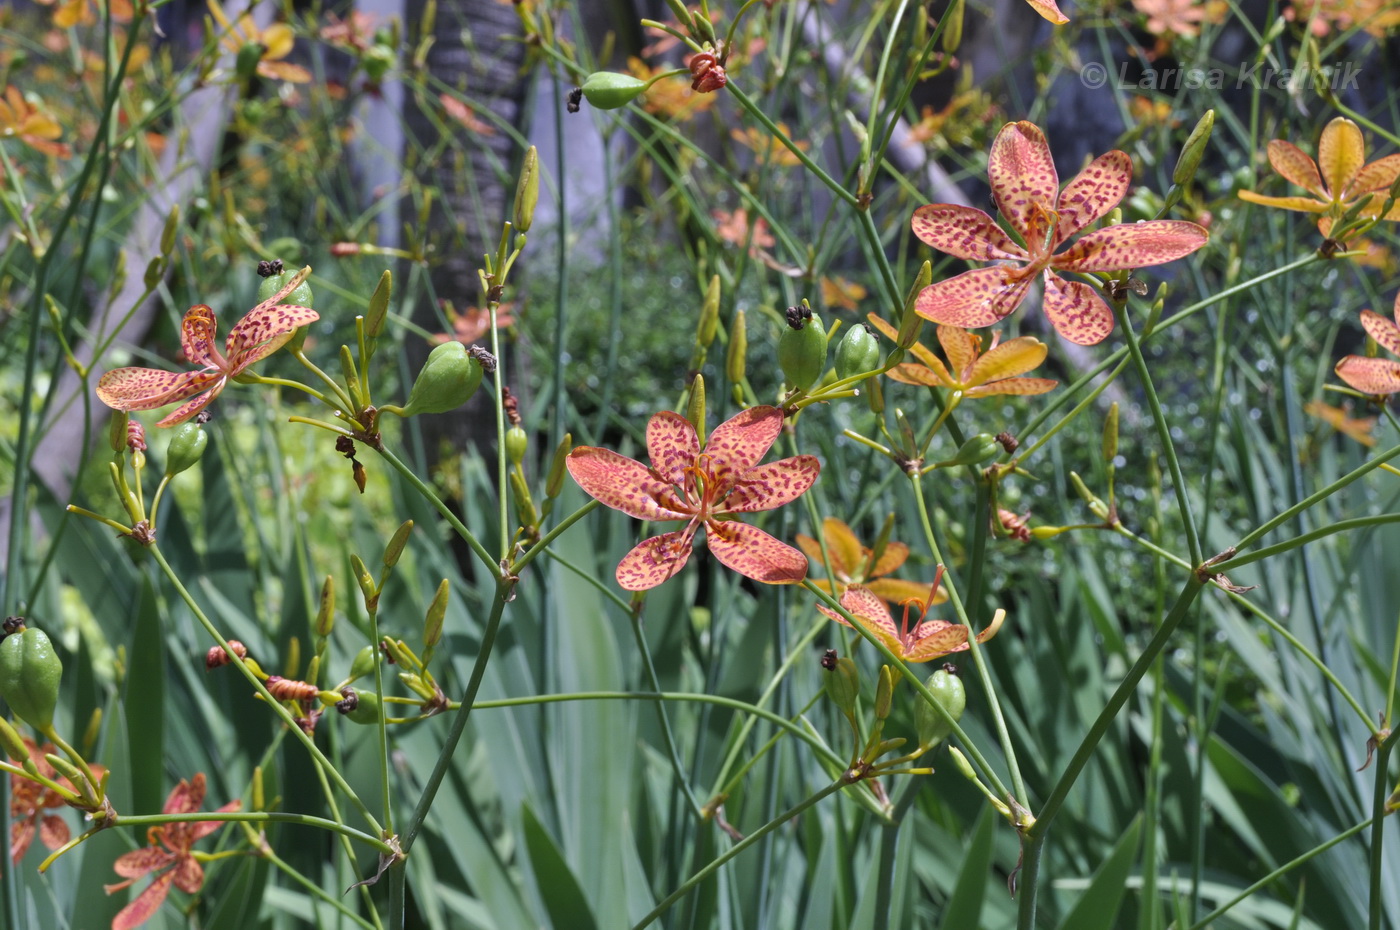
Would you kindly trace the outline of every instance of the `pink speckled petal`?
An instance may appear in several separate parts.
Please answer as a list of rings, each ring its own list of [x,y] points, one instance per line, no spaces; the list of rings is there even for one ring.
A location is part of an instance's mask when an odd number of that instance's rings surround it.
[[[894,619],[884,601],[868,588],[862,585],[849,585],[840,599],[842,606],[853,615],[862,620],[865,627],[879,635],[897,640],[898,628]]]
[[[1364,163],[1365,153],[1364,138],[1357,124],[1344,117],[1335,117],[1324,129],[1320,138],[1316,163],[1331,199],[1338,200],[1358,175]]]
[[[126,878],[139,878],[169,864],[174,858],[172,854],[159,846],[148,846],[122,853],[113,863],[113,868],[117,875]]]
[[[958,258],[973,260],[1028,260],[1027,252],[999,227],[994,219],[984,212],[970,207],[950,204],[930,204],[916,209],[910,225],[916,237],[933,248]]]
[[[200,821],[191,823],[185,825],[192,843],[215,832],[226,825],[223,821]],[[229,812],[241,810],[241,800],[230,801],[216,810],[220,812]]]
[[[1346,383],[1357,390],[1367,394],[1387,395],[1400,392],[1400,363],[1393,360],[1350,355],[1343,358],[1336,366],[1335,372]]]
[[[709,457],[711,472],[721,485],[715,489],[716,496],[722,495],[729,486],[764,457],[781,432],[784,416],[780,409],[769,406],[757,406],[745,410],[715,428],[704,447],[704,455]]]
[[[605,505],[639,519],[658,521],[686,519],[688,508],[678,497],[673,488],[640,463],[612,451],[596,447],[580,446],[571,451],[564,462],[570,474],[584,491]]]
[[[769,584],[797,584],[807,576],[808,560],[801,552],[753,526],[735,521],[709,520],[706,525],[706,541],[711,553],[725,566],[747,577]]]
[[[1344,195],[1344,199],[1350,200],[1366,193],[1375,192],[1377,196],[1372,205],[1378,213],[1385,199],[1385,195],[1400,173],[1400,154],[1392,154],[1369,164],[1363,167]]]
[[[261,305],[243,317],[230,333],[226,343],[226,353],[231,367],[230,374],[234,375],[275,352],[288,342],[297,329],[319,319],[319,314],[310,308],[294,305],[276,305],[268,308]]]
[[[204,881],[204,872],[199,862],[190,855],[179,859],[172,871],[174,884],[182,891],[188,894],[194,894],[200,890]]]
[[[1061,271],[1088,272],[1114,271],[1156,265],[1178,259],[1195,251],[1208,242],[1208,232],[1197,224],[1184,221],[1155,220],[1106,227],[1086,235],[1052,260],[1051,267]]]
[[[154,409],[186,398],[205,390],[224,376],[218,371],[206,371],[167,372],[148,368],[128,367],[111,370],[103,375],[96,386],[97,397],[106,405],[116,410],[133,411]]]
[[[966,328],[977,328],[995,324],[1015,310],[1025,297],[1034,276],[1025,274],[1023,269],[1005,266],[994,266],[970,271],[931,285],[920,292],[915,305],[916,312],[934,322]]]
[[[903,657],[907,662],[916,663],[927,662],[939,657],[968,649],[967,628],[963,625],[942,620],[931,620],[920,623],[910,636],[910,641],[903,651]]]
[[[177,425],[193,417],[205,408],[220,394],[227,382],[227,377],[219,375],[217,379],[207,391],[187,402],[157,422],[157,427],[165,428]]]
[[[161,874],[136,898],[119,911],[113,919],[111,926],[112,930],[134,930],[155,915],[168,895],[169,889],[174,877],[173,871],[168,871]]]
[[[996,136],[989,156],[988,177],[994,199],[1000,212],[1030,246],[1039,239],[1043,233],[1043,215],[1054,209],[1058,191],[1058,177],[1045,136],[1038,127],[1027,121],[1006,124]]]
[[[1055,245],[1060,244],[1076,233],[1108,214],[1125,196],[1131,182],[1133,171],[1131,160],[1125,152],[1114,150],[1098,157],[1066,185],[1058,200],[1059,221],[1055,233]]]
[[[697,528],[692,525],[682,530],[664,534],[644,540],[631,550],[621,561],[617,567],[615,577],[621,587],[630,591],[646,590],[661,584],[677,574],[686,565],[692,550],[692,542]]]
[[[1094,345],[1102,341],[1113,331],[1114,319],[1110,309],[1094,288],[1081,282],[1067,282],[1048,271],[1044,276],[1043,311],[1057,332],[1068,341],[1081,345]]]
[[[1395,355],[1400,356],[1400,328],[1397,323],[1370,310],[1362,310],[1361,315],[1361,322],[1363,327],[1376,343]]]
[[[653,470],[666,481],[684,488],[687,481],[685,469],[694,465],[699,452],[699,442],[695,428],[685,417],[670,411],[663,411],[652,416],[647,425],[646,436],[647,447]]]
[[[215,315],[209,306],[200,304],[190,307],[182,319],[181,330],[181,342],[183,354],[190,364],[200,367],[211,366],[215,364],[211,358],[211,354],[216,336],[217,326]]]
[[[967,383],[970,370],[977,359],[981,349],[981,338],[959,327],[940,324],[936,331],[938,340],[949,362],[950,372],[959,384]]]
[[[1273,140],[1268,143],[1267,150],[1268,159],[1275,171],[1296,186],[1301,187],[1324,200],[1331,200],[1330,196],[1324,187],[1316,162],[1294,145],[1284,140]]]
[[[802,455],[748,469],[735,483],[731,491],[719,506],[723,511],[738,513],[770,510],[790,502],[808,490],[820,474],[820,462],[814,456]]]

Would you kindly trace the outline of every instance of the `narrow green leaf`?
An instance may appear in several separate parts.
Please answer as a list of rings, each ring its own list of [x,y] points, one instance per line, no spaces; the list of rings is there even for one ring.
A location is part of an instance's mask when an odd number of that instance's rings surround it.
[[[994,831],[996,823],[991,806],[984,806],[976,822],[951,896],[944,910],[940,924],[941,930],[963,930],[979,927],[983,902],[991,873]]]
[[[1126,891],[1129,874],[1136,859],[1143,819],[1138,815],[1131,823],[1109,855],[1100,866],[1085,892],[1059,925],[1060,930],[1111,930],[1116,924],[1116,917]]]
[[[522,823],[536,885],[553,927],[563,930],[596,930],[596,923],[584,892],[554,841],[527,803],[522,806]]]

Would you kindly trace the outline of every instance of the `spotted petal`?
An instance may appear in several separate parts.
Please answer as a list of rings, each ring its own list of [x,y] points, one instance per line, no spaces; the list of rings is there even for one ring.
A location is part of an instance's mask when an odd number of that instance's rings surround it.
[[[1395,355],[1400,356],[1400,326],[1395,322],[1369,310],[1363,310],[1361,314],[1361,322],[1364,329],[1379,345]],[[1397,297],[1397,307],[1400,307],[1400,297]]]
[[[1400,392],[1400,363],[1393,360],[1350,355],[1343,358],[1335,368],[1336,374],[1349,385],[1357,390],[1367,394],[1386,395]]]
[[[926,583],[890,578],[877,578],[868,582],[867,586],[871,592],[886,601],[900,603],[911,599],[927,602],[931,585]],[[946,592],[941,585],[933,596],[933,603],[943,603],[949,599]]]
[[[668,533],[643,540],[626,555],[617,566],[615,577],[621,587],[630,591],[647,590],[663,583],[678,573],[686,565],[692,550],[692,542],[697,529],[692,525],[682,530]]]
[[[1028,396],[1046,393],[1056,388],[1060,383],[1053,379],[1021,377],[1011,377],[995,381],[968,389],[965,394],[970,398],[1003,395]]]
[[[160,370],[136,367],[113,369],[104,374],[97,384],[96,393],[103,403],[116,410],[133,411],[154,409],[199,393],[223,378],[222,373],[215,371],[164,372]]]
[[[1034,11],[1044,19],[1055,25],[1062,25],[1069,22],[1069,18],[1062,12],[1053,0],[1026,0]]]
[[[685,417],[670,411],[662,411],[652,416],[647,425],[646,439],[651,465],[656,474],[669,483],[681,487],[687,484],[686,469],[693,466],[700,451],[698,436],[694,427]]]
[[[686,508],[670,485],[640,463],[607,449],[583,446],[571,450],[565,461],[569,473],[584,491],[605,505],[639,519],[662,521],[687,518]]]
[[[770,510],[790,502],[808,490],[820,475],[820,461],[811,455],[800,455],[749,469],[734,484],[732,489],[720,506],[728,513],[753,512]]]
[[[933,248],[958,258],[973,260],[1028,260],[1027,252],[999,227],[994,219],[984,212],[970,207],[951,204],[929,204],[916,209],[911,222],[912,232],[923,242]]]
[[[274,353],[289,341],[297,329],[319,319],[319,314],[310,308],[296,305],[279,305],[267,306],[260,304],[243,317],[230,333],[226,343],[226,350],[231,376],[236,375],[251,365]]]
[[[1130,157],[1125,152],[1114,150],[1099,156],[1069,182],[1059,196],[1057,207],[1059,218],[1053,242],[1057,245],[1108,214],[1125,196],[1131,182],[1133,171]]]
[[[972,385],[983,385],[1022,374],[1035,368],[1043,362],[1048,352],[1048,347],[1033,337],[1020,337],[998,345],[977,359],[972,366],[968,383]]]
[[[1045,136],[1038,127],[1027,121],[1006,124],[998,133],[989,155],[988,176],[993,197],[1000,212],[1028,244],[1037,241],[1043,233],[1041,215],[1053,209],[1058,191],[1058,177]]]
[[[1208,234],[1202,226],[1185,221],[1156,220],[1111,226],[1086,235],[1052,260],[1052,268],[1063,271],[1090,272],[1116,271],[1160,264],[1180,258],[1197,250],[1208,242]]]
[[[194,894],[200,890],[204,881],[204,874],[201,864],[191,856],[185,856],[180,858],[175,867],[171,872],[175,886],[187,894]]]
[[[183,317],[181,327],[181,343],[184,356],[193,365],[203,367],[211,367],[215,364],[211,358],[217,327],[215,315],[209,306],[200,304],[191,307]]]
[[[133,879],[138,878],[164,867],[174,861],[174,856],[160,846],[147,846],[121,854],[113,863],[113,870],[120,876]]]
[[[226,824],[222,821],[198,821],[187,825],[190,844],[217,831]],[[220,812],[229,812],[241,810],[241,800],[235,800],[229,802],[217,809]]]
[[[904,660],[913,663],[923,663],[954,652],[964,651],[969,649],[967,627],[960,624],[942,620],[932,620],[920,623],[910,635],[910,639],[903,651]]]
[[[162,428],[167,428],[183,422],[193,417],[205,408],[220,394],[227,382],[227,378],[219,375],[208,390],[182,405],[175,410],[158,421],[156,425]]]
[[[1377,202],[1373,202],[1377,212],[1384,203],[1385,194],[1400,174],[1400,154],[1392,154],[1369,164],[1363,167],[1353,182],[1350,190],[1346,192],[1347,200],[1372,191],[1378,194]]]
[[[913,363],[902,363],[886,372],[887,377],[896,382],[914,385],[955,389],[956,385],[944,370],[940,373],[926,366]]]
[[[776,440],[782,428],[784,414],[780,409],[769,406],[757,406],[745,410],[715,428],[704,447],[704,454],[709,456],[713,473],[723,485],[728,485],[761,460]]]
[[[1296,146],[1284,140],[1271,140],[1267,147],[1267,156],[1275,171],[1296,186],[1301,187],[1325,201],[1332,199],[1324,186],[1315,161]]]
[[[970,271],[931,285],[921,291],[916,301],[915,310],[922,316],[935,322],[966,328],[977,328],[995,324],[1015,310],[1025,297],[1034,276],[1024,274],[1023,269],[1004,266],[994,266]]]
[[[1343,117],[1336,117],[1323,130],[1319,141],[1317,165],[1331,200],[1339,200],[1361,170],[1364,163],[1365,151],[1364,139],[1358,126],[1350,120]]]
[[[839,577],[850,578],[861,568],[861,545],[847,524],[835,517],[826,517],[822,525],[822,536],[834,571]],[[824,565],[821,544],[816,540],[798,533],[796,540],[802,551],[808,555],[814,565]]]
[[[888,608],[883,600],[862,584],[849,585],[840,599],[841,606],[857,618],[866,629],[885,640],[892,650],[898,650],[898,630]],[[819,605],[821,612],[845,625],[850,625],[839,613]]]
[[[190,780],[182,779],[172,790],[168,796],[163,809],[164,814],[179,814],[196,812],[201,807],[206,791],[206,777],[203,772],[199,772]]]
[[[1107,337],[1113,329],[1114,319],[1109,307],[1092,287],[1081,282],[1067,282],[1050,272],[1046,272],[1042,307],[1046,316],[1059,334],[1068,341],[1081,345],[1095,345]]]
[[[948,373],[942,362],[931,349],[919,342],[916,342],[907,349],[926,366],[937,372],[941,372],[946,379],[947,383],[951,383],[951,379],[947,377]],[[868,319],[877,330],[892,341],[898,343],[898,329],[873,312],[868,314]]]
[[[868,572],[868,577],[873,577],[885,575],[897,570],[907,561],[909,554],[909,547],[902,542],[888,541],[880,557]],[[870,550],[866,550],[864,558],[869,558]]]
[[[138,897],[123,908],[113,919],[111,926],[112,930],[133,930],[153,917],[167,897],[174,875],[173,870],[159,875]]]
[[[711,552],[722,564],[744,576],[769,584],[787,584],[798,583],[806,577],[808,566],[807,558],[800,552],[755,527],[736,521],[711,520],[707,524],[706,543]]]
[[[1262,195],[1246,190],[1240,190],[1237,195],[1242,201],[1289,210],[1316,213],[1326,212],[1331,207],[1330,203],[1314,199],[1296,196],[1276,197]]]

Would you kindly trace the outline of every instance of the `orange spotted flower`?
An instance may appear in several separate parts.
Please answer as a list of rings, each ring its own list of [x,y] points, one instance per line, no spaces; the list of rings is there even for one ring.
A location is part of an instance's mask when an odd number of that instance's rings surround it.
[[[182,322],[182,348],[187,360],[202,367],[197,370],[177,373],[137,367],[115,369],[103,375],[96,388],[99,399],[113,409],[127,411],[149,410],[197,395],[157,423],[161,427],[173,426],[189,419],[202,410],[219,395],[229,380],[282,347],[297,329],[320,318],[310,307],[278,304],[300,282],[293,278],[279,293],[257,305],[234,326],[221,353],[215,345],[216,322],[212,309],[206,305],[195,305],[185,315]]]
[[[1352,418],[1350,408],[1339,408],[1314,400],[1304,405],[1304,412],[1323,421],[1337,431],[1368,447],[1376,445],[1377,439],[1372,433],[1378,419],[1374,417]]]
[[[203,869],[192,847],[194,843],[224,825],[218,821],[161,823],[148,829],[148,847],[125,853],[116,860],[113,867],[126,881],[104,886],[108,894],[126,888],[145,875],[163,870],[147,888],[117,914],[112,923],[112,930],[132,930],[153,916],[167,896],[172,883],[187,895],[199,892],[204,880]],[[206,791],[205,776],[201,771],[190,781],[182,780],[171,792],[163,808],[164,814],[191,814],[200,810]],[[235,800],[218,809],[221,813],[241,808],[241,801]]]
[[[1046,356],[1048,348],[1033,337],[1019,337],[998,345],[998,334],[994,334],[992,347],[985,353],[981,353],[981,338],[958,327],[938,325],[937,336],[949,363],[947,367],[928,347],[916,342],[908,349],[920,362],[899,364],[886,373],[891,379],[903,383],[945,388],[968,397],[999,395],[1038,395],[1054,389],[1059,383],[1052,379],[1020,377],[1026,372],[1038,366]],[[867,318],[882,334],[894,341],[898,340],[898,329],[872,312]]]
[[[1023,121],[1004,125],[994,141],[988,162],[988,176],[995,205],[1024,245],[1009,236],[989,215],[972,207],[950,204],[931,204],[916,209],[911,229],[925,244],[959,258],[997,262],[930,285],[917,297],[916,312],[932,321],[968,329],[995,324],[1018,308],[1038,276],[1043,282],[1042,308],[1059,335],[1072,342],[1092,346],[1107,337],[1115,323],[1109,307],[1090,284],[1066,281],[1055,272],[1107,272],[1160,264],[1185,256],[1206,244],[1208,233],[1199,225],[1183,221],[1157,220],[1111,226],[1087,234],[1063,252],[1055,253],[1069,238],[1105,216],[1125,197],[1132,179],[1132,162],[1126,153],[1114,150],[1097,158],[1062,189],[1045,136],[1036,125]]]
[[[1266,154],[1275,171],[1293,184],[1308,191],[1313,197],[1296,196],[1280,197],[1263,196],[1252,191],[1240,191],[1238,196],[1247,202],[1318,214],[1318,226],[1324,235],[1329,235],[1332,224],[1365,195],[1372,198],[1360,212],[1361,217],[1400,220],[1400,203],[1384,216],[1380,215],[1390,187],[1400,173],[1400,154],[1393,154],[1369,164],[1365,164],[1365,143],[1360,129],[1349,119],[1338,117],[1329,122],[1319,137],[1317,161],[1311,158],[1294,145],[1284,140],[1270,140]]]
[[[903,604],[903,620],[897,625],[884,601],[867,588],[860,585],[850,585],[840,599],[841,604],[863,627],[886,645],[893,653],[904,661],[915,663],[927,662],[945,655],[969,649],[967,627],[961,624],[937,619],[927,619],[910,624],[910,610],[915,607],[923,617],[928,615],[923,599],[908,599]],[[995,636],[1004,620],[1004,611],[998,610],[990,626],[977,635],[977,642],[983,643]],[[820,611],[843,625],[851,626],[839,613],[818,604]]]
[[[1400,392],[1400,362],[1390,359],[1348,355],[1337,364],[1335,371],[1340,378],[1356,390],[1373,395],[1385,395]],[[1400,356],[1400,295],[1397,296],[1394,308],[1394,322],[1368,309],[1361,312],[1362,326],[1376,343],[1394,355]]]
[[[704,526],[709,550],[722,564],[747,577],[770,584],[799,583],[807,574],[807,561],[803,554],[753,526],[737,521],[732,515],[770,510],[794,500],[812,486],[821,471],[816,457],[801,455],[762,465],[758,464],[781,433],[784,416],[780,408],[759,406],[745,410],[716,428],[702,447],[697,431],[687,419],[668,410],[655,414],[647,425],[646,438],[651,467],[603,448],[585,446],[574,449],[565,460],[569,472],[585,492],[604,504],[636,518],[651,521],[686,521],[683,529],[643,540],[622,559],[616,570],[617,581],[625,590],[640,591],[655,587],[678,573],[688,561],[695,535]]]
[[[897,541],[888,541],[881,555],[872,565],[873,550],[862,545],[846,523],[834,517],[828,517],[823,521],[822,535],[838,587],[836,593],[841,595],[851,584],[859,584],[886,601],[899,602],[911,599],[926,599],[930,588],[922,583],[884,577],[897,570],[907,561],[909,546]],[[796,537],[797,544],[815,566],[824,566],[821,541],[799,533]],[[832,592],[831,582],[821,578],[813,583],[822,591]],[[934,603],[945,601],[948,597],[939,589],[934,590]]]
[[[11,822],[10,855],[13,863],[18,864],[23,858],[36,836],[49,850],[56,850],[70,839],[70,831],[66,821],[46,811],[64,806],[66,800],[58,791],[24,776],[10,773],[10,804]],[[50,743],[41,747],[26,736],[23,741],[31,759],[40,774],[62,786],[69,787],[71,782],[60,776],[45,756],[55,750]],[[105,769],[93,763],[90,767],[94,777],[100,780]]]

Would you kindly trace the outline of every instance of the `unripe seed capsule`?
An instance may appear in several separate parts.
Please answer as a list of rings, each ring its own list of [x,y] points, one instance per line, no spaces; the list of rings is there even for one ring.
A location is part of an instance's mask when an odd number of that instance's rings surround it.
[[[408,402],[403,408],[383,407],[404,417],[426,413],[442,413],[455,409],[465,403],[479,387],[484,373],[482,363],[469,353],[461,343],[453,341],[438,346],[429,355],[412,388]]]
[[[860,688],[859,675],[856,665],[849,657],[841,657],[836,660],[834,667],[829,670],[824,683],[825,692],[841,710],[849,714],[853,712]]]
[[[258,302],[262,302],[272,298],[300,272],[286,271],[264,278],[259,286],[257,293]],[[281,303],[291,305],[309,307],[313,307],[313,293],[309,284],[304,278],[301,283],[289,293],[282,298]]]
[[[820,319],[805,306],[788,308],[787,315],[788,328],[783,331],[777,347],[777,355],[780,367],[787,381],[796,389],[807,390],[817,383],[825,368],[827,352],[827,338],[825,328]]]
[[[614,109],[622,107],[640,95],[647,88],[647,83],[631,75],[615,72],[594,72],[587,77],[581,88],[583,95],[592,106],[601,109]]]
[[[26,628],[3,639],[0,643],[0,693],[14,714],[42,733],[51,728],[62,676],[62,664],[46,634],[37,628]]]
[[[528,436],[524,429],[518,426],[514,426],[506,431],[505,440],[505,447],[509,461],[515,466],[519,467],[522,463],[528,448]]]
[[[959,720],[966,707],[965,687],[952,665],[946,665],[933,673],[926,681],[926,686],[947,716],[921,698],[916,707],[915,718],[920,747],[926,750],[943,741],[952,731],[952,724]]]
[[[843,380],[861,373],[877,369],[880,364],[880,349],[874,334],[863,324],[857,324],[851,327],[838,346],[835,355],[835,365],[837,377]]]
[[[167,477],[177,475],[194,465],[202,456],[208,444],[208,434],[199,423],[191,420],[180,424],[175,428],[167,449],[165,473]]]

